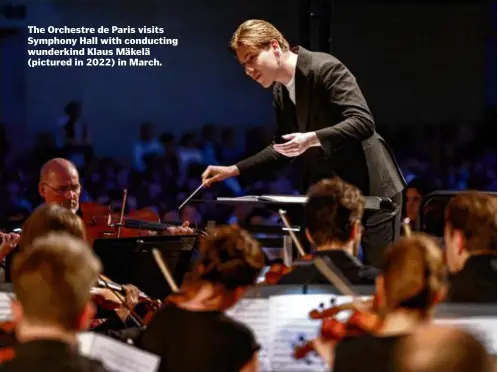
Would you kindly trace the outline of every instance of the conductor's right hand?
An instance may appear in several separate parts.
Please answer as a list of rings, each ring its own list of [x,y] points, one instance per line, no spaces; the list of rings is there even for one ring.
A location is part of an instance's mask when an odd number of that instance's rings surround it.
[[[231,177],[238,176],[240,173],[238,169],[235,165],[229,166],[215,166],[209,165],[202,175],[202,183],[207,187],[208,187],[217,182],[219,182]]]

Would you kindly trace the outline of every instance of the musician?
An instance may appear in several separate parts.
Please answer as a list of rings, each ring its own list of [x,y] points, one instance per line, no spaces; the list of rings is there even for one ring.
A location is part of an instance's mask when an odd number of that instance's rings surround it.
[[[323,357],[330,362],[334,372],[384,371],[389,372],[394,370],[392,364],[394,349],[398,341],[410,334],[421,325],[431,320],[434,307],[442,301],[446,290],[445,283],[445,270],[444,257],[441,249],[434,239],[426,235],[418,235],[410,237],[403,237],[388,248],[382,273],[376,280],[376,295],[380,304],[380,310],[384,315],[381,327],[373,334],[367,334],[363,336],[344,338],[333,348],[334,343],[317,340],[318,349]],[[323,348],[324,343],[329,349]]]
[[[430,193],[435,190],[435,188],[430,181],[420,178],[416,178],[409,182],[404,191],[404,199],[403,197],[404,205],[402,213],[403,218],[408,218],[411,228],[415,230],[419,214],[420,205],[424,197]]]
[[[492,369],[491,359],[484,345],[473,335],[469,332],[460,328],[436,325],[431,324],[420,328],[411,335],[400,342],[395,352],[395,363],[397,372],[432,372],[436,371],[453,372],[489,372],[496,371],[496,368]],[[491,358],[496,362],[496,357]]]
[[[380,273],[375,267],[365,266],[356,258],[362,234],[362,221],[365,200],[360,190],[356,187],[344,181],[338,177],[321,180],[310,188],[304,210],[306,228],[305,232],[308,239],[315,248],[314,255],[329,257],[334,265],[340,270],[347,280],[354,285],[374,285],[376,276]],[[280,280],[280,284],[326,284],[330,282],[311,264],[297,261],[295,269]]]
[[[401,210],[401,193],[404,181],[393,156],[382,138],[376,133],[374,121],[368,106],[354,76],[343,63],[331,55],[319,52],[311,52],[300,46],[290,49],[288,41],[272,24],[262,20],[248,20],[238,27],[230,42],[230,47],[247,74],[266,89],[273,85],[273,103],[276,110],[277,126],[274,142],[257,154],[230,166],[209,166],[201,177],[207,186],[231,177],[241,175],[253,175],[258,178],[265,172],[274,172],[275,167],[279,167],[302,155],[301,192],[305,193],[308,187],[322,179],[338,176],[359,188],[363,194],[392,198],[396,205],[396,213],[377,212],[366,217],[364,243],[366,263],[380,265],[385,247],[397,237]]]
[[[451,273],[449,291],[447,300],[451,302],[460,302],[497,303],[497,279],[496,258],[497,236],[497,208],[496,197],[486,194],[475,192],[464,192],[451,199],[447,206],[445,213],[445,234],[446,257],[448,268]]]
[[[144,333],[138,345],[162,358],[159,370],[171,372],[180,371],[241,371],[245,372],[258,370],[258,353],[259,347],[251,330],[246,326],[224,315],[224,311],[234,305],[241,297],[249,286],[253,285],[264,264],[264,255],[259,244],[247,232],[235,225],[211,229],[207,237],[201,237],[199,259],[192,280],[184,283],[179,293],[171,295],[166,306],[157,312]]]
[[[87,329],[96,309],[90,300],[90,290],[95,283],[101,268],[100,261],[93,254],[85,242],[63,234],[52,234],[38,239],[16,256],[13,268],[13,282],[17,300],[13,301],[13,313],[17,324],[16,333],[19,343],[14,350],[16,357],[2,366],[1,370],[6,372],[11,371],[21,372],[45,370],[53,372],[64,371],[106,371],[101,362],[90,359],[79,354],[78,347],[77,332]]]
[[[77,214],[81,217],[82,213],[79,207],[81,188],[80,180],[78,171],[75,165],[71,162],[62,158],[55,158],[46,162],[42,167],[40,173],[40,179],[38,187],[39,193],[45,203],[52,203],[57,204]],[[188,221],[182,227],[168,227],[169,234],[191,234],[194,232],[188,226]],[[5,280],[10,282],[10,266],[15,251],[6,257]]]
[[[43,204],[36,208],[23,225],[23,232],[19,244],[19,248],[21,252],[30,247],[34,240],[47,234],[56,232],[59,233],[65,233],[75,238],[87,241],[85,229],[83,222],[79,217],[68,209],[55,204],[48,204]],[[96,317],[99,319],[107,319],[107,321],[94,330],[98,332],[106,332],[109,330],[117,330],[126,328],[126,326],[137,326],[129,319],[130,311],[121,305],[117,310],[106,310],[98,305]],[[125,302],[129,308],[134,308],[138,303],[138,294],[139,290],[133,285],[124,285],[125,295]],[[122,305],[109,289],[101,288],[99,292],[108,299],[114,300],[117,304]]]

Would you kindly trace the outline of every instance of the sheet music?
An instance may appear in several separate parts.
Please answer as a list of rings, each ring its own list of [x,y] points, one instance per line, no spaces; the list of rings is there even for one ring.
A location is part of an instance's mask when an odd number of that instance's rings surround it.
[[[232,308],[226,311],[225,314],[235,319],[251,328],[254,333],[257,340],[261,347],[259,351],[260,371],[270,371],[269,347],[270,343],[269,323],[270,305],[269,299],[242,299]]]
[[[339,296],[330,294],[326,295],[322,294],[314,295],[287,295],[275,296],[270,298],[270,338],[272,342],[270,348],[271,369],[274,371],[325,371],[329,370],[323,360],[314,353],[309,355],[305,360],[297,360],[293,358],[294,347],[300,343],[300,337],[302,336],[305,342],[316,338],[320,329],[321,324],[321,320],[313,320],[309,318],[309,312],[313,309],[318,309],[321,303],[326,308],[348,302],[351,302],[351,297],[345,296]],[[337,315],[337,320],[346,320],[351,311],[347,311]]]
[[[307,200],[307,196],[285,195],[262,195],[258,198],[263,201],[268,201],[287,204],[305,204]]]
[[[497,318],[489,317],[468,317],[470,318],[447,319],[435,319],[435,324],[450,325],[463,328],[470,332],[484,344],[490,354],[496,354],[497,346]]]
[[[3,322],[10,321],[13,319],[11,302],[14,297],[14,295],[10,293],[4,292],[0,292],[0,322]]]
[[[160,359],[158,356],[144,351],[122,342],[99,334],[88,332],[78,334],[79,349],[81,354],[93,359],[100,360],[110,370],[122,372],[153,372],[158,370]]]

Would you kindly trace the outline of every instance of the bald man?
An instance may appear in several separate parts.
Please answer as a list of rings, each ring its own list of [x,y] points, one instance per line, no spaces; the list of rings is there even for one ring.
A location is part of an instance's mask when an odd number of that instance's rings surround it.
[[[79,208],[79,201],[81,190],[79,175],[78,171],[73,163],[63,158],[54,158],[45,163],[41,169],[40,175],[40,179],[38,187],[41,197],[48,203],[54,203],[71,210],[75,214]]]
[[[71,162],[62,158],[53,158],[45,163],[42,167],[40,173],[40,178],[38,187],[39,193],[46,203],[54,203],[71,210],[73,213],[77,213],[79,209],[79,200],[81,192],[81,188],[79,174],[75,165]],[[13,243],[9,243],[9,249],[5,248],[4,254],[0,253],[0,258],[5,257],[6,261],[5,270],[5,281],[9,283],[11,279],[10,270],[11,262],[16,249],[12,245]],[[186,220],[182,226],[174,226],[168,227],[167,232],[173,235],[189,235],[194,233],[193,229],[189,228],[189,224]],[[18,237],[15,243],[17,243]]]
[[[483,344],[476,339],[472,334],[460,328],[432,324],[425,327],[420,328],[411,335],[400,342],[396,351],[396,358],[395,363],[397,371],[402,372],[489,372],[493,370],[489,355]]]
[[[77,213],[79,206],[79,200],[81,192],[81,188],[78,170],[72,162],[62,158],[54,158],[45,163],[42,167],[40,173],[40,179],[38,187],[40,195],[47,203],[54,203],[71,210],[73,213]],[[193,234],[193,229],[189,228],[189,222],[185,221],[182,226],[174,226],[168,227],[167,232],[173,235],[184,235]]]

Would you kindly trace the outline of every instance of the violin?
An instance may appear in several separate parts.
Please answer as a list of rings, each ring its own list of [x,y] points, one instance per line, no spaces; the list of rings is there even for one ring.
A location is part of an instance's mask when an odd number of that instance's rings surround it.
[[[14,348],[18,343],[15,333],[16,325],[17,325],[14,319],[7,319],[0,322],[0,365],[14,358],[15,356],[15,352]]]
[[[320,310],[314,309],[309,314],[309,318],[317,320],[322,320],[319,336],[326,341],[338,342],[345,338],[356,337],[366,334],[374,334],[381,330],[383,319],[379,311],[379,302],[377,297],[372,298],[374,299],[359,302],[355,301]],[[302,344],[294,347],[294,359],[303,359],[311,352],[315,352],[313,341],[304,341],[304,339]],[[336,315],[343,311],[349,311],[353,312],[345,323],[337,320]]]
[[[86,228],[88,242],[92,246],[94,240],[100,238],[130,237],[143,236],[148,236],[157,235],[157,231],[152,231],[145,226],[146,223],[160,223],[160,218],[153,210],[146,208],[130,212],[127,217],[125,214],[125,208],[127,200],[127,191],[125,188],[120,213],[112,212],[111,207],[91,202],[81,203],[80,208],[83,214],[82,218]],[[126,225],[129,221],[142,222],[137,229],[136,226],[128,227]]]
[[[127,198],[127,191],[125,188],[120,213],[115,213],[111,211],[111,207],[90,202],[81,204],[80,208],[83,214],[82,218],[86,228],[87,237],[88,243],[92,246],[95,239],[104,238],[109,238],[153,236],[164,234],[186,234],[205,235],[204,231],[188,227],[188,223],[185,223],[180,226],[174,226],[162,223],[158,214],[151,209],[147,208],[133,211],[125,216],[125,209]],[[187,228],[186,232],[181,231]]]
[[[0,365],[14,358],[15,354],[14,346],[17,345],[17,341],[15,337],[14,328],[15,330],[15,323],[8,321],[10,322],[4,322],[0,323],[0,328],[2,332],[1,341],[2,345],[0,348]]]
[[[98,282],[99,287],[93,287],[90,292],[91,294],[91,299],[97,304],[107,310],[116,310],[123,307],[129,311],[129,315],[137,324],[141,329],[148,324],[132,309],[127,305],[125,296],[126,292],[123,286],[111,281],[103,275],[99,275]],[[148,313],[155,313],[162,305],[162,301],[152,299],[147,295],[140,291],[138,294],[139,303],[144,304]],[[108,319],[94,319],[90,327],[92,329],[97,327],[106,322]]]
[[[276,262],[271,265],[269,269],[265,274],[265,279],[263,283],[269,285],[276,285],[280,281],[282,277],[292,272],[295,268],[295,266],[290,266],[292,267],[287,266],[282,262]],[[310,253],[300,257],[299,259],[305,261],[311,261],[313,257]]]
[[[90,292],[94,301],[106,309],[111,310],[119,308],[125,300],[125,290],[123,286],[109,280],[102,275],[99,276],[98,281],[99,287],[93,287]],[[154,300],[140,290],[138,297],[139,303],[144,304],[149,311],[154,311],[161,307],[162,303],[160,300]]]

